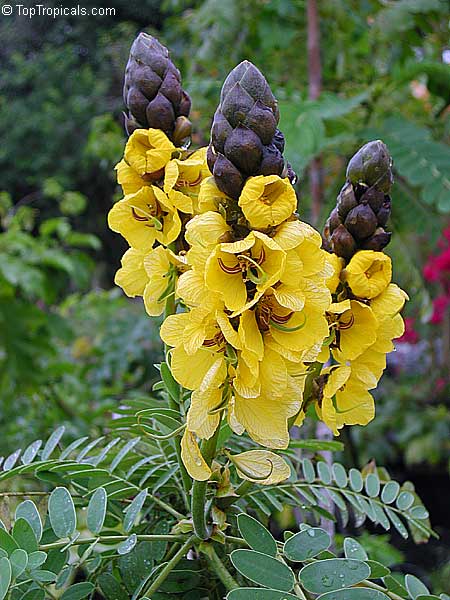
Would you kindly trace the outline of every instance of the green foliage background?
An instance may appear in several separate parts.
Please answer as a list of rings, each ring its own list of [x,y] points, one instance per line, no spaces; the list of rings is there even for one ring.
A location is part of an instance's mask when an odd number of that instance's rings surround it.
[[[429,494],[431,513],[445,542],[450,530],[445,503],[449,491],[448,468],[450,422],[448,365],[441,365],[434,341],[440,332],[428,322],[432,297],[439,291],[426,286],[420,272],[442,229],[450,222],[450,66],[442,60],[448,47],[448,3],[444,0],[322,0],[320,4],[323,94],[316,101],[308,100],[308,80],[306,2],[302,0],[145,0],[138,1],[109,0],[116,13],[114,17],[5,18],[0,19],[0,219],[0,455],[6,454],[65,423],[69,437],[102,434],[106,427],[105,412],[113,414],[122,400],[148,393],[157,374],[152,365],[160,359],[156,324],[146,317],[141,304],[127,301],[118,290],[110,291],[125,244],[106,228],[106,214],[118,195],[113,168],[120,157],[124,142],[121,89],[124,66],[133,37],[142,29],[158,36],[170,49],[193,101],[194,143],[205,144],[221,84],[229,70],[245,57],[262,69],[279,100],[289,159],[299,175],[300,213],[307,222],[310,217],[309,166],[313,158],[322,157],[325,189],[318,228],[322,226],[344,178],[345,164],[357,147],[370,138],[380,137],[391,147],[396,175],[392,224],[395,239],[388,249],[394,260],[396,281],[412,296],[405,313],[413,318],[431,361],[418,354],[415,367],[387,375],[379,391],[377,420],[366,429],[343,432],[349,449],[345,461],[361,466],[374,456],[402,478],[410,477],[423,492],[438,484],[447,490],[441,499]],[[439,546],[426,568],[438,582],[442,550]]]

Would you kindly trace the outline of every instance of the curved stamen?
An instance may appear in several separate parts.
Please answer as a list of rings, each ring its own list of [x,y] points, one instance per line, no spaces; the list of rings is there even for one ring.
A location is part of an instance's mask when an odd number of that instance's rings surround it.
[[[242,255],[238,255],[237,257],[241,262],[241,260],[251,264],[251,266],[255,268],[260,275],[256,276],[251,272],[251,268],[247,270],[247,278],[251,281],[256,284],[264,284],[268,277],[266,273],[262,268],[259,263],[250,256]],[[261,255],[258,259],[259,260],[261,259]]]
[[[345,322],[339,321],[339,329],[343,330],[348,329],[354,324],[355,319],[353,314],[351,314],[350,319],[348,322]]]
[[[225,273],[230,274],[237,274],[241,272],[241,268],[240,264],[236,264],[235,266],[229,267],[225,265],[221,257],[218,257],[217,259],[220,267]]]
[[[273,320],[273,316],[271,317],[270,322],[271,326],[280,331],[288,333],[297,331],[302,329],[305,325],[307,320],[306,315],[303,315],[304,318],[303,323],[295,327],[287,327],[282,325],[278,323]]]
[[[291,317],[294,313],[293,310],[286,315],[282,316],[283,315],[277,315],[273,313],[272,314],[271,319],[272,317],[272,320],[279,324],[283,324],[288,322]]]
[[[177,186],[180,187],[195,187],[199,185],[202,181],[202,177],[201,173],[200,173],[195,181],[190,181],[179,178],[177,181]]]
[[[260,255],[257,260],[257,263],[260,265],[264,262],[265,258],[265,251],[264,246],[262,246]]]
[[[132,213],[133,216],[135,220],[140,221],[148,221],[150,217],[146,216],[139,215],[134,207],[131,207]]]

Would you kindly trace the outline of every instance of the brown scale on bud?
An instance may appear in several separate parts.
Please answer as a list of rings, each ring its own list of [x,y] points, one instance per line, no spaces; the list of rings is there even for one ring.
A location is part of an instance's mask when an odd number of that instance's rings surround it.
[[[208,153],[208,165],[214,176],[219,189],[232,198],[238,199],[246,180],[249,176],[274,174],[294,180],[295,174],[285,162],[282,154],[284,149],[284,136],[277,128],[279,113],[277,102],[266,80],[260,71],[250,61],[243,61],[230,72],[223,85],[219,105],[216,111],[211,131],[211,141]]]
[[[156,39],[145,33],[140,33],[133,43],[126,68],[124,86],[124,100],[129,112],[125,117],[125,127],[129,135],[137,128],[154,128],[163,130],[176,144],[180,144],[191,136],[191,124],[188,118],[191,105],[190,97],[182,88],[180,73],[171,60],[167,49]]]
[[[368,249],[380,251],[389,243],[392,234],[385,231],[391,210],[391,200],[389,194],[393,182],[392,169],[392,160],[385,144],[378,140],[366,144],[353,156],[348,165],[347,172],[347,180],[338,196],[336,206],[331,213],[326,223],[323,234],[324,248],[348,260],[358,249]]]

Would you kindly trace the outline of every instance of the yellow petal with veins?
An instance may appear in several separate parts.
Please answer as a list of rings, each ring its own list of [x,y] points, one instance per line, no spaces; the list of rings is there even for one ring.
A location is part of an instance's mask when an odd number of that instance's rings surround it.
[[[267,450],[251,450],[237,455],[229,456],[237,470],[238,475],[243,479],[265,485],[273,485],[281,482],[289,478],[291,474],[291,469],[287,462],[281,457]]]
[[[185,430],[184,434],[181,441],[181,456],[184,464],[189,474],[194,480],[201,481],[205,481],[209,479],[211,475],[211,470],[204,459],[202,455],[194,434],[190,430]]]

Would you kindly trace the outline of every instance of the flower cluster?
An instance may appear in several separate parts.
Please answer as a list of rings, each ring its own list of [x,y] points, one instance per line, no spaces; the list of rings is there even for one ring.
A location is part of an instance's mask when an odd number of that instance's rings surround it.
[[[167,315],[160,329],[173,379],[192,392],[180,452],[187,471],[194,480],[209,480],[215,467],[203,457],[198,440],[214,440],[224,419],[235,434],[247,434],[253,441],[268,449],[285,449],[289,443],[289,426],[302,424],[309,406],[314,405],[318,416],[336,433],[346,424],[366,424],[374,415],[374,401],[368,390],[375,388],[385,366],[385,354],[393,349],[392,340],[403,333],[403,321],[399,314],[407,295],[391,282],[391,260],[380,251],[391,235],[380,229],[390,209],[391,160],[383,142],[374,142],[361,149],[348,176],[345,211],[340,213],[342,236],[328,239],[297,217],[297,197],[291,182],[294,174],[283,158],[284,136],[276,127],[279,116],[276,102],[263,75],[247,61],[234,69],[227,78],[213,125],[211,147],[191,153],[179,147],[160,129],[135,129],[126,144],[124,158],[115,168],[125,196],[110,210],[109,225],[130,243],[115,280],[128,296],[142,296],[149,316]],[[267,450],[252,450],[235,456],[223,450],[242,478],[272,484],[289,477],[290,468],[282,458]],[[341,237],[354,240],[342,250]],[[344,202],[341,192],[339,206]]]
[[[375,388],[386,366],[386,354],[394,350],[393,339],[400,337],[404,331],[404,323],[400,313],[407,297],[406,293],[391,281],[392,269],[391,260],[385,253],[369,250],[362,250],[353,255],[346,267],[343,259],[333,255],[335,273],[328,283],[334,300],[327,313],[330,330],[330,335],[319,357],[320,362],[326,363],[332,358],[332,364],[323,369],[317,381],[318,388],[315,400],[317,414],[332,430],[336,436],[344,425],[365,425],[373,419],[375,413],[374,400],[369,391]]]
[[[123,236],[130,246],[122,259],[122,268],[117,272],[115,281],[129,297],[143,296],[146,310],[151,317],[163,314],[167,299],[173,296],[177,274],[187,269],[184,257],[176,254],[177,244],[180,240],[184,224],[197,208],[197,198],[201,182],[209,173],[206,163],[206,149],[201,149],[189,155],[183,148],[177,148],[162,131],[155,129],[136,129],[126,144],[124,157],[116,167],[118,183],[122,186],[124,197],[111,208],[108,219],[110,228]]]

